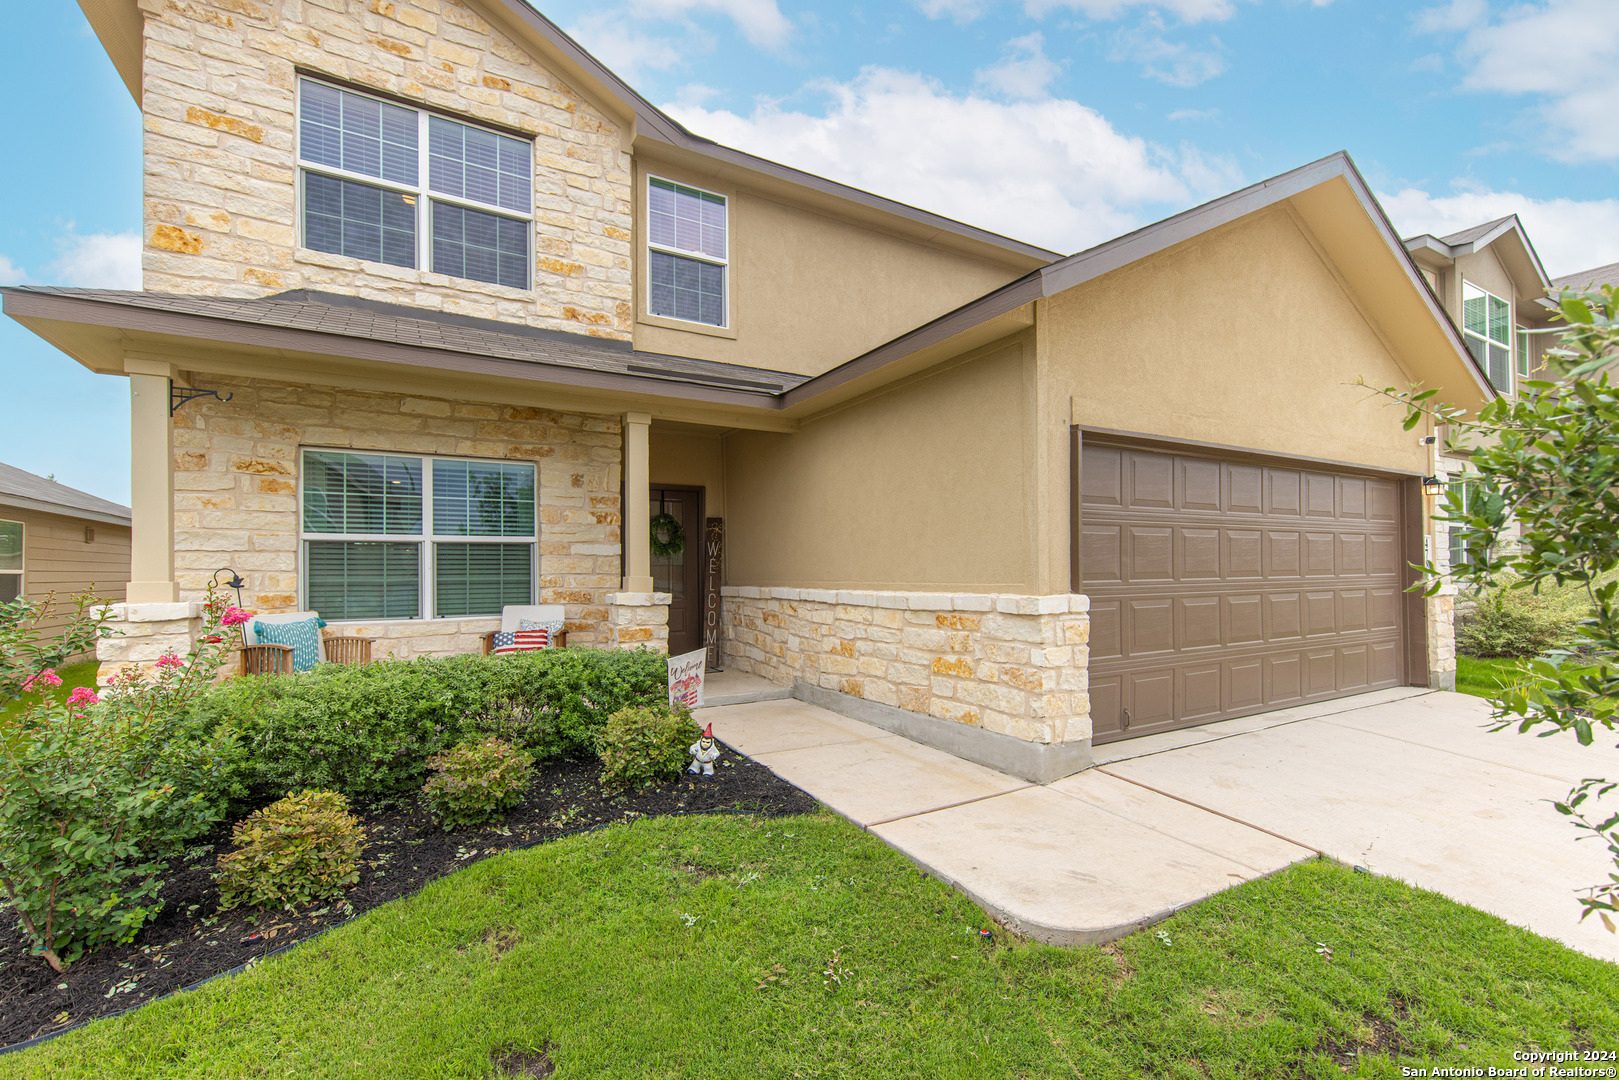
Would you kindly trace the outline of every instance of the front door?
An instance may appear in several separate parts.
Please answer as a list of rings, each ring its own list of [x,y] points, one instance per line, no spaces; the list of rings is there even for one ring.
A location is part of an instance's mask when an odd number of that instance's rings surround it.
[[[700,574],[703,533],[703,489],[690,487],[653,486],[650,491],[650,512],[654,522],[664,513],[678,521],[684,534],[684,543],[680,552],[661,555],[654,548],[651,559],[654,590],[671,594],[669,614],[669,653],[679,655],[703,648],[703,603]]]

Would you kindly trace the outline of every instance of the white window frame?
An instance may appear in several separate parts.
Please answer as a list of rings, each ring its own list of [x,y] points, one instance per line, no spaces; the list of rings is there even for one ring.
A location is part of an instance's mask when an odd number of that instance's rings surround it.
[[[431,268],[431,203],[440,202],[525,222],[527,281],[522,291],[533,292],[536,272],[534,253],[534,147],[532,139],[520,139],[528,148],[529,212],[523,213],[503,207],[432,191],[429,186],[429,124],[433,116],[507,138],[518,138],[509,133],[472,122],[460,117],[423,109],[307,75],[298,74],[295,107],[294,147],[298,172],[295,188],[295,209],[298,247],[313,252],[306,242],[303,206],[305,199],[303,176],[310,172],[413,196],[416,213],[416,255],[414,268],[420,272],[442,273]],[[301,133],[303,102],[302,89],[307,81],[339,91],[416,112],[418,128],[418,184],[414,186],[303,159]],[[510,287],[470,278],[455,279],[506,288]]]
[[[436,611],[436,553],[439,543],[528,544],[530,553],[530,604],[536,603],[539,581],[538,551],[540,516],[540,479],[538,463],[522,461],[534,469],[534,533],[528,536],[473,536],[434,533],[432,464],[436,461],[461,461],[485,464],[515,464],[509,459],[478,458],[449,455],[430,455],[351,447],[300,446],[298,488],[299,538],[298,553],[298,596],[300,610],[312,610],[308,604],[308,541],[414,543],[417,548],[419,599],[418,615],[413,618],[341,619],[333,623],[372,624],[380,622],[447,621],[498,618],[501,612],[479,615],[437,616]],[[405,458],[420,461],[422,468],[422,532],[412,534],[392,533],[373,534],[309,532],[305,527],[303,499],[306,455],[313,452]]]
[[[1531,364],[1530,333],[1527,327],[1514,323],[1514,368],[1515,378],[1527,379],[1532,377],[1533,368]]]
[[[730,195],[703,188],[685,181],[647,172],[643,189],[643,220],[646,224],[645,295],[644,300],[646,314],[652,317],[712,329],[731,329],[730,313],[733,291],[729,265],[729,254],[732,249],[732,233],[730,225]],[[718,258],[702,252],[695,252],[672,246],[656,244],[651,241],[650,214],[650,193],[654,180],[690,189],[723,200],[725,213],[726,257]],[[651,252],[657,252],[721,267],[724,292],[724,320],[720,325],[654,313],[652,309],[651,290]]]
[[[1508,311],[1509,341],[1505,343],[1508,353],[1508,387],[1498,389],[1501,393],[1510,395],[1515,393],[1517,377],[1517,331],[1521,328],[1517,325],[1515,308],[1511,299],[1498,296],[1474,282],[1464,278],[1462,282],[1462,309],[1460,323],[1464,341],[1469,337],[1480,338],[1485,344],[1485,358],[1483,365],[1488,380],[1488,346],[1492,344],[1498,345],[1503,344],[1488,336],[1488,316],[1489,300],[1493,299],[1506,303]],[[1465,305],[1469,288],[1475,289],[1486,298],[1486,333],[1481,336],[1466,329]]]
[[[0,523],[7,524],[16,524],[19,528],[19,546],[20,564],[17,570],[0,569],[0,574],[8,577],[15,576],[17,580],[17,597],[22,598],[26,596],[27,548],[27,532],[28,528],[25,522],[11,519],[0,519]]]

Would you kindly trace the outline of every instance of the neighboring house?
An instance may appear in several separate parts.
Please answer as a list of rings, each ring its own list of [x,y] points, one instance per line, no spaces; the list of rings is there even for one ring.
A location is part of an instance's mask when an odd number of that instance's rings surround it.
[[[22,597],[38,602],[54,594],[57,601],[56,616],[41,625],[47,632],[59,630],[66,622],[63,610],[77,594],[89,591],[99,598],[115,602],[123,600],[130,575],[131,530],[129,508],[5,464],[0,464],[0,604]]]
[[[1619,287],[1619,262],[1565,275],[1552,279],[1551,286],[1554,294],[1562,289],[1567,288],[1585,291],[1601,287],[1605,285]]]
[[[1495,393],[1346,155],[1334,155],[1069,258],[702,140],[659,112],[521,0],[84,2],[85,10],[145,115],[145,291],[6,288],[5,311],[92,370],[130,380],[136,547],[125,620],[148,623],[144,649],[196,633],[195,602],[215,568],[235,567],[254,610],[311,608],[399,657],[473,650],[504,603],[566,604],[570,645],[702,647],[706,581],[723,562],[722,663],[796,686],[799,695],[1033,778],[1084,768],[1097,743],[1393,685],[1452,685],[1451,597],[1405,593],[1432,529],[1422,485],[1432,450],[1363,387],[1423,382],[1473,410]],[[683,554],[654,560],[648,522],[665,511],[685,525]],[[106,669],[152,656],[108,651]]]

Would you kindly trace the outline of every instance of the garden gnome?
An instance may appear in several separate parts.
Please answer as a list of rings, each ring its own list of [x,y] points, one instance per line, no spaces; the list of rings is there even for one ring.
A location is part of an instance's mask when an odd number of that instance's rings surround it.
[[[708,776],[714,775],[714,763],[720,756],[712,731],[712,724],[708,724],[704,729],[698,741],[688,749],[693,760],[688,770],[690,773]]]

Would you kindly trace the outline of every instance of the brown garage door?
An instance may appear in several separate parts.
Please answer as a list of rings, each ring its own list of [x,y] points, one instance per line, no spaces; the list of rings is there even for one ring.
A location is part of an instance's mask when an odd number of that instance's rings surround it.
[[[1081,589],[1091,597],[1090,690],[1095,742],[1100,743],[1403,683],[1400,480],[1316,468],[1098,443],[1086,436],[1080,458]]]

